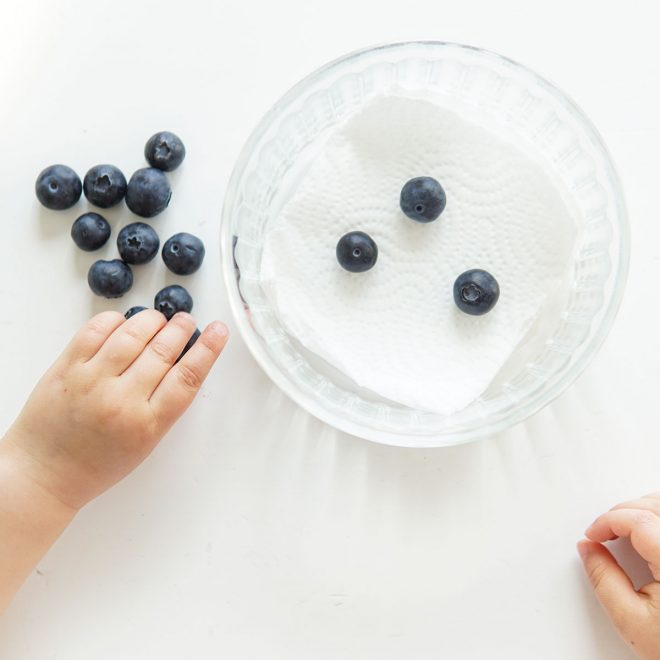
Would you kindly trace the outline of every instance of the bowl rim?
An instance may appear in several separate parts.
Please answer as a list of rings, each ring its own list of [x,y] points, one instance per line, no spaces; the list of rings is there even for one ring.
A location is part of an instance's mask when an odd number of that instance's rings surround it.
[[[261,118],[242,147],[227,185],[220,224],[220,246],[223,276],[233,317],[250,352],[269,378],[293,401],[314,416],[333,427],[355,436],[381,444],[413,448],[445,447],[463,444],[502,432],[535,414],[559,396],[575,381],[588,365],[602,345],[612,326],[623,299],[630,261],[630,225],[622,185],[609,150],[597,128],[576,102],[569,95],[547,79],[516,60],[487,49],[459,43],[433,40],[411,40],[373,45],[340,56],[311,72],[290,88]],[[259,340],[245,313],[244,304],[236,285],[231,230],[231,210],[238,185],[256,146],[281,110],[299,97],[300,93],[319,77],[339,65],[357,61],[380,51],[398,51],[420,47],[444,48],[471,51],[496,59],[535,79],[563,102],[579,119],[585,134],[603,153],[606,172],[614,191],[615,210],[618,221],[618,253],[613,274],[612,293],[602,314],[600,325],[580,349],[576,359],[572,359],[569,366],[553,375],[551,384],[530,396],[529,400],[497,419],[471,429],[424,435],[391,432],[367,427],[334,414],[297,387],[273,362]]]

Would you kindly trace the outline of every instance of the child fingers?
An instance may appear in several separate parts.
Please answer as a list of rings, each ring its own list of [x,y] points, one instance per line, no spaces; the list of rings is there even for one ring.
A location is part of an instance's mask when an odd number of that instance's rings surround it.
[[[600,516],[585,532],[588,539],[600,543],[619,537],[629,537],[634,548],[649,564],[656,565],[660,564],[660,517],[651,511],[643,509],[620,509],[610,511]]]
[[[122,376],[130,380],[134,386],[148,398],[174,364],[196,328],[193,318],[187,313],[179,312],[154,336],[141,353],[124,372]],[[141,312],[136,318],[145,312]]]
[[[164,428],[169,428],[187,408],[195,397],[207,375],[224,348],[228,339],[228,330],[224,324],[216,321],[205,328],[196,342],[180,361],[172,367],[152,394],[150,401],[154,414]]]
[[[577,548],[588,577],[594,589],[596,595],[612,621],[618,630],[627,630],[641,622],[646,612],[643,597],[636,592],[629,578],[610,553],[603,545],[587,540],[579,541]]]
[[[118,375],[124,372],[137,357],[144,351],[145,347],[162,327],[166,324],[166,320],[162,313],[153,309],[147,309],[133,316],[115,329],[98,351],[92,361],[102,373],[109,375]]]
[[[110,335],[120,326],[125,322],[124,316],[120,313],[115,311],[105,311],[96,315],[87,321],[83,327],[77,332],[63,353],[63,357],[72,361],[78,361],[85,362],[91,359],[103,345]]]

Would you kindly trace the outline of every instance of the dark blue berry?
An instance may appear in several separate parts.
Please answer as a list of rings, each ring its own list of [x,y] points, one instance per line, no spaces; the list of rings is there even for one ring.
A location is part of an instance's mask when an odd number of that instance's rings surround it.
[[[425,223],[436,220],[446,207],[446,194],[439,182],[431,177],[424,176],[411,179],[403,187],[400,198],[400,205],[403,212],[410,218],[418,222]]]
[[[187,343],[179,357],[177,358],[177,362],[186,354],[195,343],[201,334],[200,329],[195,329],[195,330],[189,341]]]
[[[453,292],[456,305],[464,312],[471,315],[482,315],[492,310],[498,301],[500,294],[498,282],[490,273],[479,269],[474,269],[465,272],[459,276],[455,282]]]
[[[360,231],[353,231],[343,236],[339,241],[336,248],[336,254],[339,264],[347,271],[355,273],[368,271],[375,265],[378,255],[378,249],[376,244],[368,234]]]
[[[135,222],[122,228],[117,237],[117,245],[119,253],[123,261],[130,264],[137,265],[146,263],[152,260],[158,252],[159,244],[159,239],[157,234],[151,226],[145,223],[139,222]]]
[[[147,160],[152,167],[165,171],[171,171],[177,168],[181,164],[185,157],[186,151],[183,143],[179,137],[172,133],[167,131],[163,131],[155,134],[146,142],[144,153]]]
[[[140,312],[146,310],[147,308],[143,306],[134,306],[130,308],[126,311],[124,315],[126,319],[128,319]]]
[[[129,266],[120,260],[115,259],[110,261],[100,260],[93,263],[88,272],[88,282],[91,289],[95,294],[108,298],[117,298],[122,296],[132,287],[133,281],[133,275]]]
[[[125,196],[127,187],[127,183],[123,174],[117,167],[107,164],[93,166],[86,174],[83,183],[83,190],[85,196],[91,204],[103,208],[109,208],[119,203]]]
[[[90,212],[82,215],[76,219],[71,228],[71,235],[73,240],[80,249],[87,251],[93,251],[98,249],[106,243],[111,234],[111,227],[105,218],[97,213]]]
[[[165,264],[169,270],[179,275],[188,275],[197,271],[202,264],[205,254],[205,248],[203,242],[195,236],[185,232],[176,234],[167,240],[162,249],[162,257]]]
[[[179,285],[171,285],[164,288],[156,294],[154,301],[154,308],[164,314],[169,321],[178,311],[191,312],[193,305],[193,299],[185,288]]]
[[[62,210],[70,208],[80,199],[82,192],[82,184],[77,174],[68,166],[57,164],[46,168],[39,175],[35,184],[36,195],[42,205],[52,210]]]
[[[152,217],[162,212],[169,204],[171,197],[171,188],[166,176],[161,170],[154,168],[143,168],[136,171],[132,176],[127,186],[126,199],[127,205],[132,212],[142,217]]]

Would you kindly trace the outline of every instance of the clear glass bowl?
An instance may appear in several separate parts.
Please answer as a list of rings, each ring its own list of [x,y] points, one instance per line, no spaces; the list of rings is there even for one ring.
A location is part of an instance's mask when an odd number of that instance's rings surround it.
[[[564,93],[528,69],[500,55],[467,46],[435,42],[411,42],[371,48],[341,58],[316,71],[290,90],[266,115],[250,137],[237,162],[225,198],[221,235],[224,275],[235,320],[251,352],[272,380],[299,405],[334,427],[377,442],[401,446],[422,447],[453,445],[499,431],[533,414],[564,390],[580,373],[605,338],[621,301],[629,262],[628,224],[621,186],[606,147],[587,117]],[[485,393],[462,411],[446,416],[400,406],[363,390],[302,347],[282,327],[259,283],[264,230],[294,191],[306,168],[338,125],[376,95],[389,92],[437,101],[468,114],[475,122],[501,126],[541,162],[569,194],[577,209],[578,237],[569,278],[548,312]]]

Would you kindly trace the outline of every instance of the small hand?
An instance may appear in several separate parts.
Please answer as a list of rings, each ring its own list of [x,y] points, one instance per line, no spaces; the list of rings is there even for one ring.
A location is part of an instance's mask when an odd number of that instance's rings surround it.
[[[39,486],[70,508],[76,510],[124,477],[140,464],[189,405],[224,347],[228,337],[227,328],[218,321],[210,324],[180,362],[176,361],[196,327],[189,314],[179,313],[168,322],[160,312],[146,309],[127,320],[117,312],[104,312],[92,318],[77,334],[59,358],[38,384],[18,418],[5,437],[4,447]]]
[[[585,532],[587,539],[578,543],[578,550],[596,594],[621,636],[641,658],[648,660],[660,660],[660,492],[620,504],[598,518]],[[648,564],[654,580],[636,592],[629,578],[603,544],[619,537],[629,537],[634,548]]]

